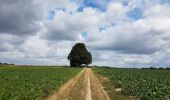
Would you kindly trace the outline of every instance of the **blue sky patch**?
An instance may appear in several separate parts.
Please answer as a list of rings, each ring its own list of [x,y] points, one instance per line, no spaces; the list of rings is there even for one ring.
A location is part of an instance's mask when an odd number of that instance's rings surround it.
[[[86,39],[88,35],[88,33],[87,32],[83,32],[81,33],[83,38]]]
[[[53,19],[55,15],[55,11],[51,10],[52,11],[49,11],[47,16],[47,20],[52,20]]]
[[[129,17],[136,20],[143,18],[143,14],[141,10],[142,9],[136,8],[134,9],[131,11],[130,11],[127,13],[128,17]]]
[[[79,1],[75,0],[70,0],[73,1],[74,1],[79,4],[80,3],[80,6],[77,11],[80,12],[82,12],[84,8],[89,7],[95,8],[101,11],[106,11],[107,4],[111,1],[109,0],[100,1],[98,0],[85,0],[81,1],[81,3]]]
[[[99,5],[95,4],[96,3],[91,0],[84,0],[84,4],[87,6],[95,8],[99,7],[97,6]]]

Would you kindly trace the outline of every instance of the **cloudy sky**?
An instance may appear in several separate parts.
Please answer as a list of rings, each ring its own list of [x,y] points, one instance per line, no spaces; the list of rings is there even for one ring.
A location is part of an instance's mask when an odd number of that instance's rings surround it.
[[[0,0],[0,61],[5,62],[18,64],[41,65],[64,65],[69,64],[67,57],[73,45],[78,42],[82,42],[85,43],[88,49],[92,54],[93,58],[93,65],[118,66],[170,66],[170,0]]]

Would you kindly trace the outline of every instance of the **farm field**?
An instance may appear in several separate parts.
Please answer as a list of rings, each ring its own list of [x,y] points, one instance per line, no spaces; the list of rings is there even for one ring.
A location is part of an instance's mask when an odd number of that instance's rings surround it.
[[[93,71],[98,74],[103,76],[109,78],[116,88],[121,88],[123,94],[129,96],[134,96],[141,99],[142,100],[169,100],[170,98],[170,71],[168,70],[153,70],[135,69],[130,69],[112,68],[93,68]]]
[[[81,68],[73,68],[55,67],[0,67],[0,100],[41,100],[45,98],[51,94],[59,88],[60,86],[71,78],[75,76],[77,76],[75,75],[83,69]]]
[[[96,76],[92,71],[91,68],[75,68],[55,67],[18,67],[14,66],[16,67],[0,67],[0,100],[110,100],[109,96],[108,96],[106,91],[102,88],[102,86]]]
[[[21,66],[17,66],[13,67],[0,67],[0,100],[45,100],[43,99],[52,100],[139,100],[137,99],[146,100],[170,100],[170,72],[167,70],[152,70],[134,69],[112,68],[86,68],[54,67],[40,67],[42,66],[37,67],[33,66],[34,67],[28,66],[27,67]],[[117,92],[116,89],[121,89],[121,91]]]
[[[170,100],[170,17],[170,0],[0,0],[0,100]]]

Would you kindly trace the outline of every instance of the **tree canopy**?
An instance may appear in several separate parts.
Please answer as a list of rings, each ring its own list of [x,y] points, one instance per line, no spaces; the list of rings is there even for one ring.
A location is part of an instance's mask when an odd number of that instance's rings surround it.
[[[75,67],[83,65],[81,64],[90,65],[88,64],[92,63],[92,56],[90,52],[89,53],[87,49],[86,48],[86,47],[84,43],[76,43],[72,48],[71,52],[70,53],[67,58],[68,58],[69,61],[70,59],[70,66],[74,66]]]

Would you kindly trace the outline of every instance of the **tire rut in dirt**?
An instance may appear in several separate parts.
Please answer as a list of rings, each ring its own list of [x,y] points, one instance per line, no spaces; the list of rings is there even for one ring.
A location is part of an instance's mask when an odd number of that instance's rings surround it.
[[[91,86],[92,95],[92,99],[95,100],[110,100],[110,98],[107,93],[103,88],[103,87],[100,82],[96,76],[91,70],[92,69],[89,70],[90,74]]]

